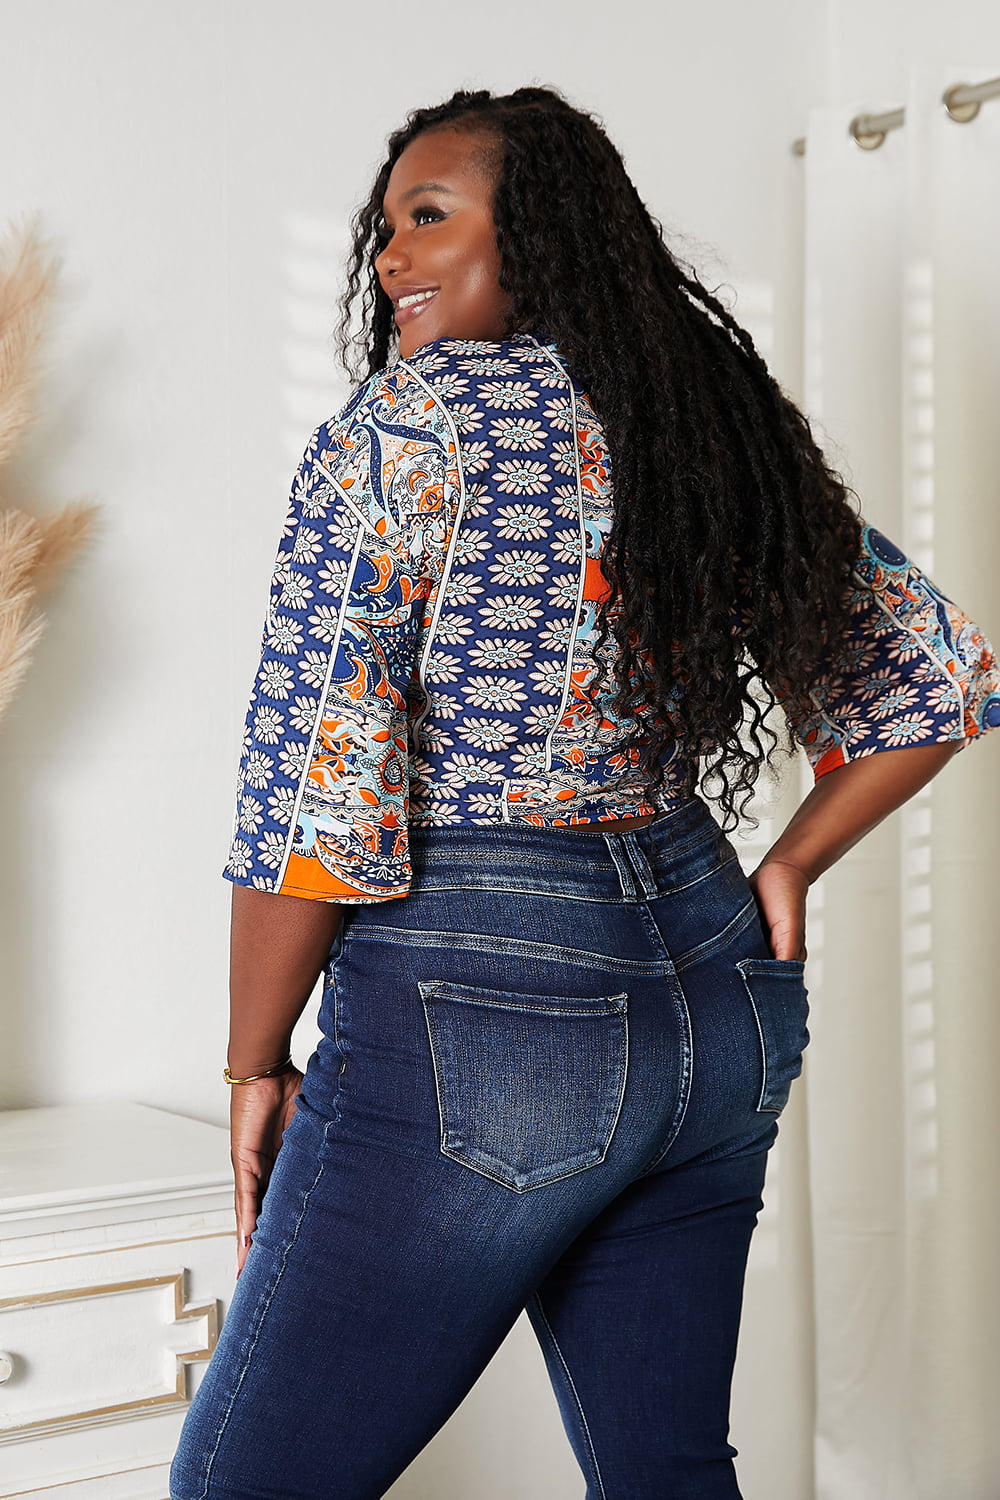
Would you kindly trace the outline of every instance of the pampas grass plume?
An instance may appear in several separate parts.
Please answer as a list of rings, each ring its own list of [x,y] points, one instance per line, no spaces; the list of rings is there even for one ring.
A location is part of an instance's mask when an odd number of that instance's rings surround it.
[[[55,282],[55,262],[47,252],[34,222],[12,230],[0,241],[0,466],[11,456],[34,415],[34,398],[38,377],[38,351]]]
[[[77,502],[50,516],[36,516],[19,509],[0,510],[0,715],[10,702],[27,669],[33,651],[45,627],[45,618],[35,607],[38,593],[48,588],[92,533],[97,511],[92,505]],[[55,264],[45,249],[34,224],[10,231],[0,243],[0,466],[12,455],[34,416],[34,400],[38,377],[38,350],[55,281]]]

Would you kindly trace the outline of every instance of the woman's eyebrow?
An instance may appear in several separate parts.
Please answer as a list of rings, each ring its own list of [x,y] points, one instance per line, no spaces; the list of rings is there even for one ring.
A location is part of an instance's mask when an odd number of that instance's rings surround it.
[[[425,182],[412,187],[402,195],[403,201],[407,201],[424,192],[434,192],[441,193],[451,196],[455,196],[454,190],[443,184],[432,182]]]

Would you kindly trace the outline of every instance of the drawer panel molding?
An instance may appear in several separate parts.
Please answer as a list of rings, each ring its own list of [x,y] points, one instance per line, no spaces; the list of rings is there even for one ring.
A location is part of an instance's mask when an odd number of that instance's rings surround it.
[[[0,1443],[145,1415],[159,1409],[184,1406],[187,1401],[185,1366],[209,1359],[217,1340],[220,1322],[218,1301],[184,1306],[185,1271],[171,1273],[80,1287],[45,1291],[0,1299],[0,1346],[10,1357],[11,1375],[0,1387]]]

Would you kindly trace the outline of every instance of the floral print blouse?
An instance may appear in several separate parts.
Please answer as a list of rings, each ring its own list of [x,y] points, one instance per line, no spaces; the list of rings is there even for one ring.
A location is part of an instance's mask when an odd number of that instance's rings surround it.
[[[625,730],[606,698],[586,693],[595,669],[596,613],[605,585],[598,560],[613,517],[609,461],[601,424],[554,349],[522,335],[505,342],[435,341],[365,382],[340,415],[313,434],[299,468],[273,577],[260,662],[246,723],[228,878],[259,889],[351,904],[401,897],[409,890],[409,827],[516,822],[545,826],[594,823],[652,813],[634,761],[620,752]],[[971,738],[1000,723],[1000,675],[990,642],[897,547],[868,525],[857,569],[847,665],[815,686],[815,714],[791,725],[818,774],[883,749]],[[691,795],[692,767],[675,744],[656,807],[669,807]]]

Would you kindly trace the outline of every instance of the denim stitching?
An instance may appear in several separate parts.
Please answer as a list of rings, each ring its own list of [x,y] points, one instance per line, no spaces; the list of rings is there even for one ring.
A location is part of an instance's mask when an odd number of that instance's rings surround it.
[[[751,958],[741,960],[736,966],[743,980],[756,1026],[759,1041],[762,1070],[762,1084],[756,1107],[758,1113],[779,1116],[784,1106],[765,1103],[771,1090],[771,1080],[768,1059],[768,1051],[763,1022],[757,1000],[752,987],[751,976],[760,971],[755,967],[759,960]],[[775,962],[784,962],[799,965],[801,961],[797,960],[777,961],[773,960],[764,960],[765,965]]]
[[[676,972],[710,958],[744,930],[754,919],[757,913],[756,903],[751,896],[747,902],[722,930],[714,936],[674,959],[674,968]]]
[[[508,866],[516,860],[516,870],[529,866],[543,870],[558,870],[579,876],[583,860],[582,847],[578,858],[574,859],[557,854],[549,855],[539,853],[527,848],[522,851],[512,839],[510,846],[501,846],[499,850],[463,850],[454,856],[463,860],[463,867],[467,867],[469,861],[474,861],[472,872],[488,874],[495,865]],[[414,837],[413,852],[426,860],[423,873],[432,874],[435,864],[444,863],[446,868],[451,861],[450,852],[434,844],[422,849]],[[575,833],[571,839],[568,835],[563,842],[571,846],[584,843],[582,836]],[[437,832],[459,833],[463,830],[459,825],[433,830]],[[615,836],[603,832],[602,839],[617,842],[626,835]],[[474,827],[469,831],[481,834],[482,828]],[[463,872],[454,871],[456,878]],[[507,826],[497,825],[507,832]]]
[[[693,888],[718,874],[721,870],[738,861],[738,857],[733,853],[712,866],[709,870],[682,884],[667,884],[661,889],[656,881],[655,871],[651,871],[653,880],[649,883],[635,868],[633,861],[623,848],[620,855],[616,851],[612,840],[608,838],[607,843],[618,874],[622,892],[621,901],[630,904],[646,899],[671,896]],[[672,860],[685,851],[684,847],[669,849],[669,855]],[[689,841],[688,848],[705,840]],[[570,896],[566,899],[581,899]]]
[[[624,1102],[628,1079],[630,1060],[630,1029],[627,1011],[623,1010],[620,1014],[622,1015],[624,1038],[624,1053],[621,1071],[618,1100],[614,1116],[608,1134],[608,1141],[601,1158],[603,1162],[614,1139]]]
[[[431,1057],[440,1129],[439,1146],[441,1153],[447,1155],[447,1130],[445,1122],[445,1111],[442,1104],[442,1096],[439,1076],[438,1061],[431,1021],[430,1008],[424,1003],[423,1007],[425,1023]]]
[[[607,1149],[597,1156],[541,1181],[520,1184],[513,1183],[471,1160],[465,1155],[459,1156],[456,1148],[441,1144],[441,1154],[461,1167],[482,1176],[508,1191],[514,1192],[519,1194],[551,1186],[581,1172],[602,1164],[606,1158]]]
[[[622,898],[613,896],[605,898],[561,888],[554,883],[537,888],[523,884],[511,885],[506,884],[500,885],[488,870],[484,870],[482,882],[472,883],[467,879],[460,881],[456,878],[453,884],[419,875],[414,877],[410,894],[424,894],[449,891],[478,891],[487,890],[493,892],[547,897],[559,896],[559,899],[601,906],[623,904]],[[546,867],[550,872],[554,867],[547,863]],[[567,873],[573,873],[567,866]]]
[[[667,955],[662,933],[647,903],[639,903],[637,909],[652,945],[665,955],[664,976],[679,1020],[682,1037],[680,1087],[678,1106],[664,1143],[654,1157],[639,1170],[637,1178],[645,1175],[659,1164],[673,1145],[682,1128],[691,1096],[694,1058],[693,1053],[693,1035],[687,1001],[673,963]]]
[[[718,826],[710,828],[699,828],[682,840],[671,839],[665,843],[662,851],[656,848],[657,843],[661,842],[659,835],[661,831],[655,822],[644,828],[633,830],[638,834],[646,834],[653,845],[654,858],[658,864],[665,856],[671,858],[677,855],[684,854],[704,843],[714,843],[718,841],[719,835]]]
[[[282,1255],[282,1260],[258,1317],[256,1329],[230,1400],[220,1423],[215,1444],[208,1456],[206,1465],[204,1485],[198,1500],[204,1500],[208,1493],[213,1467],[242,1385],[249,1371],[251,1361],[261,1335],[265,1319],[279,1287],[287,1266],[289,1255],[297,1240],[310,1198],[324,1173],[324,1164],[320,1162],[314,1179],[306,1191],[290,1238]],[[323,1145],[327,1143],[328,1133],[334,1121],[330,1121],[324,1126]]]
[[[658,894],[668,897],[690,889],[713,877],[733,863],[738,863],[738,857],[734,854],[714,865],[708,870],[694,879],[683,884],[665,886]]]
[[[676,1112],[663,1144],[651,1161],[644,1165],[636,1176],[641,1177],[653,1170],[663,1161],[679,1135],[684,1123],[691,1096],[694,1060],[693,1037],[687,1001],[680,983],[673,977],[670,982],[671,994],[680,1024],[682,1036],[680,1094]]]
[[[623,989],[621,995],[597,995],[589,1005],[579,999],[567,999],[568,1004],[562,1005],[556,1004],[556,995],[539,996],[547,1003],[543,1005],[527,1004],[533,997],[527,995],[505,1001],[499,1001],[492,996],[510,994],[504,990],[477,990],[466,984],[448,984],[447,980],[422,980],[420,984],[420,992],[425,1001],[433,1001],[441,993],[442,998],[454,1005],[489,1005],[491,1011],[522,1011],[528,1016],[578,1016],[588,1020],[603,1016],[621,1016],[625,1009],[621,1003],[629,998]],[[469,990],[468,995],[459,995],[456,990]]]
[[[627,1011],[623,1006],[603,1013],[607,1016],[618,1016],[621,1020],[624,1047],[617,1091],[617,1099],[604,1144],[592,1158],[545,1177],[541,1180],[523,1183],[512,1182],[458,1152],[464,1148],[449,1144],[449,1134],[442,1092],[443,1069],[439,1045],[435,1045],[435,1030],[428,1001],[441,986],[426,982],[419,983],[430,1050],[440,1128],[439,1151],[449,1159],[508,1190],[520,1193],[551,1185],[604,1162],[613,1143],[624,1102],[628,1078],[630,1055],[630,1042]],[[627,1000],[627,994],[610,998]],[[600,1013],[591,1011],[577,1014],[595,1015]],[[546,1012],[563,1016],[567,1012]],[[553,1169],[544,1169],[551,1174]]]
[[[616,847],[616,842],[609,837],[605,837],[605,842],[617,872],[623,900],[633,903],[640,898],[640,894],[636,886],[635,875],[626,855],[624,847],[620,846]]]
[[[347,1059],[342,1040],[342,1002],[337,981],[337,963],[343,951],[344,933],[342,924],[338,937],[339,941],[337,954],[330,964],[328,972],[333,999],[333,1034],[332,1039],[341,1057],[342,1063]]]
[[[638,841],[637,835],[633,833],[622,840],[622,851],[625,859],[631,867],[640,899],[656,898],[658,891],[655,874],[644,851]]]
[[[535,1292],[532,1298],[545,1332],[555,1354],[571,1395],[582,1430],[591,1469],[591,1476],[597,1486],[599,1500],[607,1500],[607,1495],[599,1468],[594,1445],[583,1407],[569,1368],[544,1309],[540,1294]]]
[[[768,1094],[768,1070],[767,1049],[760,1014],[746,972],[740,969],[748,995],[750,1006],[756,1027],[758,1037],[762,1068],[762,1083],[756,1107],[758,1113],[780,1113],[764,1105]]]
[[[599,953],[558,947],[525,939],[516,939],[484,934],[392,927],[374,923],[367,923],[357,932],[348,934],[355,941],[368,939],[374,941],[423,947],[442,947],[466,949],[526,958],[562,961],[583,967],[639,976],[658,976],[671,967],[669,960],[632,960]]]
[[[527,850],[521,851],[514,844],[513,848],[502,846],[499,854],[492,850],[483,849],[477,863],[487,875],[493,865],[508,864],[514,857],[518,871],[523,865],[545,870],[558,870],[579,875],[582,858],[575,860],[554,855],[550,857]],[[449,856],[439,848],[431,845],[429,857],[431,865],[448,860]],[[477,860],[477,851],[463,851],[463,861]],[[459,826],[447,828],[449,833],[462,831]],[[414,841],[414,852],[422,853],[418,846]],[[482,832],[477,827],[471,832]]]

